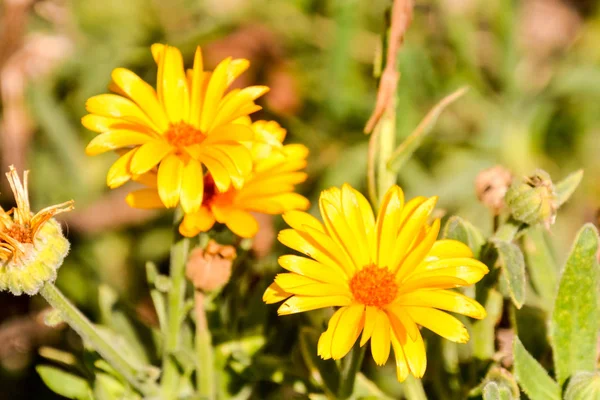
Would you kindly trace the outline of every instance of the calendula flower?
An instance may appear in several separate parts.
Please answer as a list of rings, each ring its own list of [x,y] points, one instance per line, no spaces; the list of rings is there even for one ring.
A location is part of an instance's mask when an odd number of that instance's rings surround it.
[[[279,147],[260,143],[251,145],[250,150],[253,157],[253,165],[251,173],[246,177],[245,182],[241,188],[232,187],[224,192],[216,185],[216,176],[211,172],[204,177],[205,196],[198,212],[186,213],[179,229],[182,235],[191,237],[211,229],[216,222],[223,223],[237,235],[246,238],[253,237],[258,231],[258,223],[251,212],[256,212],[274,215],[290,210],[305,209],[309,206],[308,199],[294,192],[295,185],[306,180],[307,174],[301,171],[306,165],[308,150],[304,145],[292,144]],[[141,189],[128,195],[127,201],[132,207],[143,208],[154,208],[162,206],[156,188],[156,178],[148,173],[141,180],[150,189]],[[267,143],[275,141],[280,144],[285,137],[285,130],[275,122],[258,121],[251,125],[258,137],[263,137],[262,142]]]
[[[394,185],[386,194],[376,219],[367,199],[347,184],[340,188],[332,188],[321,193],[319,204],[324,224],[305,212],[293,211],[284,214],[284,219],[293,228],[281,231],[278,238],[283,244],[308,256],[284,255],[279,260],[280,265],[290,272],[278,274],[274,282],[266,291],[263,298],[266,303],[284,302],[278,310],[280,316],[327,307],[340,307],[330,319],[327,330],[321,335],[318,344],[318,354],[325,359],[340,359],[348,353],[361,334],[361,347],[370,339],[372,356],[378,365],[385,364],[393,347],[395,354],[398,380],[402,381],[411,373],[417,377],[422,377],[426,367],[426,351],[419,327],[424,327],[451,341],[463,343],[468,341],[469,335],[464,325],[444,310],[480,319],[486,316],[484,308],[477,302],[457,292],[448,289],[475,284],[489,271],[486,266],[473,258],[473,254],[467,246],[455,240],[436,240],[440,227],[440,221],[436,220],[430,225],[428,220],[438,198],[416,197],[405,204],[402,190]]]
[[[228,90],[233,81],[249,67],[248,60],[227,58],[218,65],[213,72],[204,71],[201,49],[197,48],[192,69],[185,71],[181,52],[177,48],[155,43],[151,49],[158,68],[156,91],[133,72],[123,68],[113,70],[110,88],[116,94],[104,94],[92,97],[85,103],[89,113],[81,121],[87,128],[100,133],[89,144],[86,149],[89,156],[112,150],[127,149],[110,169],[107,176],[107,185],[113,189],[135,177],[156,169],[158,194],[163,205],[168,208],[175,207],[180,202],[186,213],[199,211],[203,198],[203,167],[210,171],[216,185],[223,193],[232,186],[239,188],[252,167],[251,153],[240,142],[254,140],[253,132],[248,126],[233,122],[260,109],[254,101],[269,90],[264,86],[253,86],[242,89]]]
[[[10,184],[17,206],[6,213],[0,206],[0,291],[8,290],[17,296],[24,292],[30,295],[36,294],[46,282],[53,282],[56,278],[56,273],[69,249],[69,243],[62,234],[61,227],[52,217],[56,214],[73,210],[73,200],[45,208],[35,214],[31,212],[29,203],[28,190],[28,171],[24,172],[22,183],[15,169],[11,165],[10,172],[6,174]]]

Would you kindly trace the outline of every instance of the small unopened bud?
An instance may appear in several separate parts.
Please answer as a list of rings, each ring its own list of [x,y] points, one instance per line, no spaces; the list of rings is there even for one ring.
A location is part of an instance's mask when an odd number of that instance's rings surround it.
[[[514,219],[529,225],[534,225],[540,223],[544,224],[547,228],[554,223],[558,204],[555,188],[548,173],[542,170],[537,170],[532,176],[526,177],[515,181],[508,190],[505,199],[508,206]]]
[[[227,283],[231,275],[232,262],[236,257],[236,252],[233,246],[219,244],[213,240],[210,240],[205,249],[197,248],[192,251],[189,257],[186,267],[186,273],[187,277],[193,284],[195,288],[204,291],[211,291],[221,287]]]
[[[501,166],[496,166],[484,170],[479,173],[476,178],[475,183],[476,194],[480,202],[490,209],[494,215],[498,215],[505,206],[504,199],[508,189],[512,181],[512,174],[505,168]]]

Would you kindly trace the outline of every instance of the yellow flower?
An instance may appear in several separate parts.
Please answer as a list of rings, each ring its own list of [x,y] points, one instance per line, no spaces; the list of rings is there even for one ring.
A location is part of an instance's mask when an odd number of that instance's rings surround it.
[[[177,48],[155,43],[151,50],[158,66],[157,91],[131,71],[120,67],[113,71],[110,89],[117,94],[102,94],[88,99],[86,106],[89,113],[81,120],[84,126],[99,133],[86,148],[88,154],[93,155],[112,150],[127,149],[109,170],[107,177],[108,187],[115,188],[134,178],[157,168],[157,188],[162,204],[168,208],[176,207],[179,201],[186,212],[197,212],[202,204],[203,192],[203,165],[211,173],[219,190],[227,191],[231,185],[237,188],[242,187],[244,176],[250,172],[252,166],[250,151],[239,142],[254,140],[253,131],[243,124],[233,122],[262,108],[253,102],[269,90],[264,86],[253,86],[242,89],[228,90],[233,81],[249,67],[248,60],[227,58],[218,65],[213,72],[204,71],[200,46],[196,51],[192,70],[185,71],[182,56]]]
[[[256,212],[275,215],[289,210],[308,209],[309,203],[306,198],[294,192],[295,185],[306,180],[306,173],[299,171],[306,166],[307,149],[304,145],[293,144],[280,147],[260,143],[251,145],[250,150],[253,156],[253,169],[240,189],[233,187],[226,191],[220,191],[212,174],[207,174],[204,179],[205,196],[201,207],[197,212],[186,213],[179,229],[182,235],[191,237],[211,229],[215,222],[226,224],[236,235],[247,238],[252,237],[257,233],[259,226],[251,212]],[[143,177],[143,183],[151,188],[131,192],[126,199],[132,207],[143,208],[151,208],[162,207],[156,189],[156,178],[148,174]],[[262,142],[275,142],[280,145],[285,136],[285,130],[275,122],[258,121],[251,125],[257,137],[262,137]]]
[[[435,220],[430,226],[427,221],[438,199],[417,197],[405,204],[402,190],[396,185],[385,194],[377,220],[368,202],[361,194],[346,184],[341,188],[332,188],[321,193],[319,205],[324,224],[307,213],[295,211],[284,214],[284,219],[293,228],[281,231],[278,238],[283,244],[308,256],[284,255],[279,260],[280,265],[290,272],[277,275],[273,284],[266,290],[263,299],[267,304],[285,300],[278,310],[280,316],[332,306],[340,307],[330,319],[327,330],[320,336],[317,353],[324,359],[339,359],[348,353],[362,332],[361,347],[370,339],[372,356],[378,365],[385,365],[390,353],[390,346],[395,350],[398,381],[404,381],[410,372],[417,377],[422,377],[426,367],[426,355],[420,327],[424,327],[449,340],[461,343],[467,342],[469,338],[466,328],[459,320],[443,311],[448,311],[480,319],[486,317],[485,309],[477,302],[457,292],[448,289],[474,284],[488,272],[488,267],[475,259],[467,246],[455,240],[436,240],[440,227],[440,220]]]
[[[46,282],[50,282],[56,280],[56,271],[60,266],[69,249],[69,243],[62,234],[60,226],[52,217],[56,214],[73,210],[73,200],[45,208],[34,215],[30,210],[28,191],[28,171],[25,170],[22,183],[15,169],[11,165],[10,172],[6,174],[15,198],[17,207],[7,212],[0,207],[0,291],[8,290],[17,296],[24,292],[30,295],[36,294]]]

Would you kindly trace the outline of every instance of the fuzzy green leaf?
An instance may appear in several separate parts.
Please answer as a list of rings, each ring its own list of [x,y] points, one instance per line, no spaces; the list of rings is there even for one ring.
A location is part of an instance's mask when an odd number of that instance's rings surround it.
[[[444,228],[443,235],[444,239],[451,239],[459,241],[469,246],[475,255],[477,257],[481,249],[481,247],[485,242],[484,238],[477,228],[467,221],[457,216],[452,216],[447,222]]]
[[[596,256],[598,249],[598,234],[596,228],[590,224],[586,224],[579,232],[565,266],[561,280],[552,316],[551,333],[551,341],[554,353],[555,368],[558,381],[561,386],[573,373],[581,371],[594,371],[597,354],[596,352],[599,322],[597,293],[598,267]]]
[[[600,399],[600,373],[596,372],[595,373],[589,372],[581,372],[574,375],[570,380],[565,393],[565,400],[577,400]]]
[[[36,367],[36,370],[45,384],[54,392],[69,399],[92,399],[91,393],[91,389],[86,380],[81,377],[71,374],[61,369],[50,366],[41,365]]]
[[[525,263],[523,255],[519,247],[512,243],[499,240],[494,240],[494,244],[498,252],[498,260],[502,270],[502,277],[505,281],[508,287],[510,296],[515,306],[520,309],[523,305],[525,300],[525,290],[526,286],[525,269]]]
[[[486,384],[483,389],[483,400],[512,400],[513,398],[510,389],[502,385],[498,385],[497,383],[492,381]]]
[[[495,352],[495,327],[501,316],[503,308],[503,296],[497,291],[493,289],[489,291],[485,304],[485,308],[487,313],[487,317],[481,320],[472,322],[472,337],[473,355],[479,359],[484,360],[491,359]]]
[[[524,347],[519,338],[515,337],[513,346],[514,362],[514,373],[517,380],[524,392],[533,400],[561,400],[561,390],[558,384],[548,375],[546,371],[529,353]]]
[[[583,177],[583,170],[579,170],[572,173],[561,181],[556,184],[555,187],[557,198],[558,207],[563,204],[569,199],[580,183]]]
[[[551,248],[547,240],[545,231],[540,227],[534,227],[527,230],[524,239],[524,248],[527,265],[528,274],[536,291],[540,296],[543,301],[544,306],[550,308],[554,300],[558,284],[558,267],[551,250]]]
[[[358,399],[362,400],[369,399],[392,400],[385,393],[378,388],[376,384],[359,372],[356,376],[355,384],[351,400]]]

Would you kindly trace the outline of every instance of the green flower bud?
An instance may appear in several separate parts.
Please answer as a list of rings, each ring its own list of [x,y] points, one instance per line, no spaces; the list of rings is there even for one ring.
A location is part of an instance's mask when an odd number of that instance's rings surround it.
[[[63,203],[45,208],[34,215],[30,210],[27,186],[28,171],[24,171],[23,184],[15,170],[11,165],[10,172],[6,174],[18,206],[7,212],[0,208],[0,291],[9,291],[15,295],[26,293],[30,295],[36,294],[46,282],[53,282],[56,278],[57,272],[69,250],[69,243],[62,233],[60,225],[52,217],[59,213],[73,210],[73,201]]]
[[[548,173],[542,170],[538,170],[531,176],[515,180],[506,193],[505,201],[511,212],[513,218],[518,221],[531,225],[542,223],[547,227],[554,223],[558,206],[558,201],[555,188]]]

